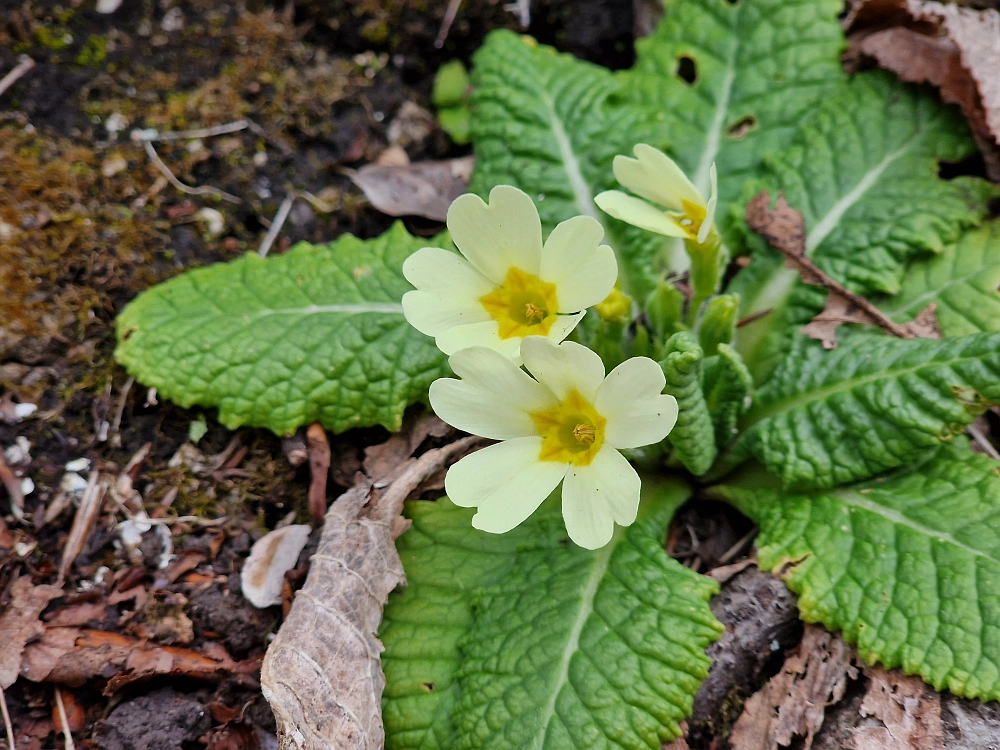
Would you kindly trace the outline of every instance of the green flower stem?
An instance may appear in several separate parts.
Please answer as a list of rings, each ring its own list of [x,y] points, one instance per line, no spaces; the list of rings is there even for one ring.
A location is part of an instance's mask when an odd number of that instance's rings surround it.
[[[713,229],[705,243],[701,244],[691,240],[685,240],[685,248],[691,260],[691,270],[690,275],[692,290],[692,298],[687,314],[687,325],[694,328],[701,305],[718,290],[726,254],[719,234]]]

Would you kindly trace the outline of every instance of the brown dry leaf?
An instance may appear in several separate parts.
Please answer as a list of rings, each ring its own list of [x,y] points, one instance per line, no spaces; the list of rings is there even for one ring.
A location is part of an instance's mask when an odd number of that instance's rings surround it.
[[[903,80],[916,83],[929,83],[939,88],[943,100],[960,106],[984,155],[989,176],[995,181],[1000,181],[1000,39],[1000,13],[993,9],[976,10],[927,0],[854,0],[845,23],[850,30],[848,59],[856,59],[861,55],[874,58],[879,65],[894,72]]]
[[[257,665],[254,659],[236,663],[227,656],[217,660],[186,649],[157,645],[111,632],[71,628],[47,628],[42,638],[25,648],[21,664],[21,674],[33,682],[53,682],[77,688],[93,677],[108,678],[103,694],[110,695],[126,685],[158,675],[171,675],[205,679],[217,677],[221,672],[254,672]]]
[[[453,200],[467,191],[474,160],[471,156],[450,160],[417,162],[404,166],[388,166],[369,164],[356,171],[347,171],[348,176],[362,191],[376,209],[391,216],[420,216],[438,221],[445,221],[448,208]]]
[[[941,339],[941,335],[935,315],[936,304],[931,303],[919,313],[915,320],[903,325],[894,322],[863,297],[850,291],[824,273],[805,254],[805,223],[801,212],[789,206],[781,193],[775,207],[770,209],[770,195],[764,190],[748,202],[745,217],[749,227],[761,235],[784,256],[786,267],[797,271],[804,283],[827,288],[828,294],[823,311],[800,330],[805,335],[821,341],[826,349],[837,348],[836,329],[843,323],[853,323],[877,326],[890,335],[906,339],[917,337]]]
[[[428,436],[444,437],[451,433],[453,429],[431,413],[423,413],[412,420],[407,420],[401,431],[392,435],[386,442],[365,448],[363,466],[365,472],[375,483],[390,482],[397,477],[403,466]]]
[[[95,601],[91,602],[84,602],[60,608],[46,617],[46,627],[78,627],[93,622],[101,622],[106,618],[107,604],[103,601]]]
[[[3,646],[0,656],[0,688],[6,689],[16,681],[20,671],[22,654],[28,641],[42,635],[44,628],[39,619],[41,613],[52,599],[62,595],[60,587],[43,585],[39,586],[33,585],[29,577],[20,577],[11,586],[11,600],[0,618],[0,642]]]
[[[734,726],[730,740],[733,750],[776,750],[790,745],[796,736],[803,737],[802,750],[809,750],[816,733],[822,725],[826,706],[838,702],[843,696],[850,678],[857,677],[857,670],[852,664],[852,651],[839,635],[832,634],[818,626],[806,624],[801,642],[786,660],[780,672],[746,702],[743,712]]]
[[[347,491],[330,508],[305,586],[297,595],[287,619],[266,654],[261,673],[262,689],[275,714],[282,749],[324,748],[382,750],[385,735],[381,717],[381,699],[385,681],[380,664],[381,644],[375,635],[389,594],[396,586],[405,584],[405,575],[393,540],[408,526],[400,515],[404,499],[420,482],[479,439],[465,438],[442,448],[426,452],[418,459],[410,459],[401,475],[381,493],[366,483]]]
[[[945,746],[941,718],[941,696],[916,676],[904,676],[899,670],[887,671],[881,667],[864,667],[869,683],[860,708],[861,716],[877,718],[884,726],[860,726],[853,729],[850,750],[939,750]]]
[[[323,425],[319,423],[312,423],[307,430],[308,457],[310,462],[311,480],[309,491],[309,505],[311,517],[314,524],[318,525],[322,523],[327,507],[326,493],[331,457],[329,441]]]
[[[311,530],[309,525],[291,525],[273,530],[262,537],[254,544],[241,572],[241,586],[244,597],[255,607],[264,608],[282,603],[282,589],[285,579],[285,573],[295,567],[299,555],[308,541]]]

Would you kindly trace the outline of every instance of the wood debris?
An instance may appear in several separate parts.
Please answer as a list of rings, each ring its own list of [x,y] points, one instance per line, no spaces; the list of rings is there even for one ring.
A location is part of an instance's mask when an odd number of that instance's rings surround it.
[[[941,339],[941,334],[935,315],[936,306],[933,302],[919,312],[914,321],[904,324],[896,323],[863,297],[851,291],[827,275],[805,255],[805,222],[802,213],[788,205],[783,194],[779,194],[775,209],[770,209],[770,195],[763,190],[747,203],[745,217],[749,227],[761,235],[785,257],[785,266],[798,272],[803,283],[824,287],[828,293],[823,311],[800,330],[803,334],[821,341],[826,349],[837,348],[836,329],[844,323],[851,323],[877,326],[890,335],[906,339],[916,337]]]
[[[861,717],[872,717],[881,722],[881,726],[858,726],[853,729],[849,750],[940,750],[944,745],[941,717],[941,696],[916,676],[905,676],[898,670],[888,671],[879,666],[867,667],[863,670],[869,681],[860,709]]]
[[[796,737],[804,738],[800,747],[804,750],[811,748],[814,736],[823,723],[826,706],[838,702],[843,696],[849,681],[857,676],[857,669],[852,665],[852,650],[840,637],[814,625],[806,625],[802,641],[786,660],[780,672],[746,702],[743,713],[733,727],[730,743],[733,750],[773,750],[790,746]]]

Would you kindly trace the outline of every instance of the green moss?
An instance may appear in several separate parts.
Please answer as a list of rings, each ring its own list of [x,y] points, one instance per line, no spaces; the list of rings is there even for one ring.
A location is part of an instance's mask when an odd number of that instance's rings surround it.
[[[46,48],[53,50],[62,50],[69,46],[73,40],[72,36],[66,28],[61,26],[55,27],[40,25],[35,29],[35,38],[37,43]]]
[[[106,46],[106,42],[102,37],[94,35],[90,35],[78,55],[76,59],[77,64],[94,67],[100,65],[106,58],[107,53]]]

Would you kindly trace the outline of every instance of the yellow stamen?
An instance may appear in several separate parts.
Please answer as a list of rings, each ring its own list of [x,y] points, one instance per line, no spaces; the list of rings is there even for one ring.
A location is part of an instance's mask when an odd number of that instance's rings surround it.
[[[684,211],[684,215],[679,222],[689,234],[691,239],[696,239],[703,223],[707,215],[706,207],[697,205],[686,200],[682,200],[682,206]]]
[[[516,336],[547,335],[557,317],[558,303],[555,285],[544,281],[533,275],[512,267],[508,272],[503,284],[494,291],[480,298],[480,302],[486,310],[499,325],[498,334],[502,340]]]
[[[603,443],[606,421],[580,393],[573,389],[559,405],[530,415],[544,441],[539,456],[540,461],[553,461],[583,466],[588,465],[600,450]]]

